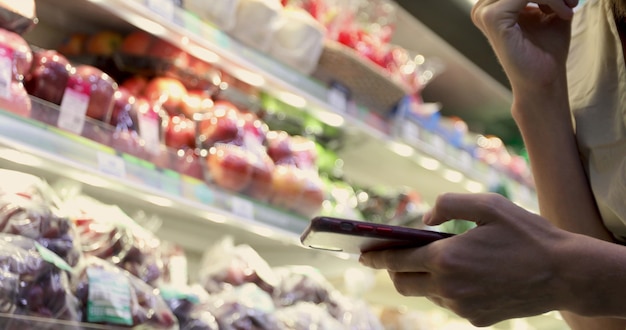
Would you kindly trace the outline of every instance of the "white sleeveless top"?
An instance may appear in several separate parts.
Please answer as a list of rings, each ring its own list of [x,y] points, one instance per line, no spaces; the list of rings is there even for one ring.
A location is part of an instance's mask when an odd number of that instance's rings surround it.
[[[616,25],[607,0],[588,0],[575,15],[572,28],[572,38],[570,54],[568,60],[568,75],[570,102],[574,119],[579,149],[587,171],[595,198],[606,226],[618,239],[626,241],[626,76],[623,52]]]

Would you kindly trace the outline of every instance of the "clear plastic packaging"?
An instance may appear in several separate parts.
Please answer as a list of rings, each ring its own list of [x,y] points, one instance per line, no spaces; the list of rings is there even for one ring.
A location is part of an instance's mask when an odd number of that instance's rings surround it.
[[[158,290],[145,283],[131,274],[104,260],[94,257],[88,257],[80,268],[79,273],[79,278],[76,285],[76,295],[82,303],[84,309],[83,314],[83,322],[106,324],[118,326],[135,327],[139,326],[151,329],[168,330],[178,329],[178,323],[174,315],[159,294]]]
[[[34,201],[29,198],[22,195],[14,194],[4,194],[0,196],[0,232],[27,237],[33,239],[43,246],[52,251],[72,266],[76,265],[80,261],[81,253],[78,236],[74,225],[68,217],[61,216],[57,210],[41,202]]]
[[[307,330],[311,329],[324,330],[347,329],[353,329],[346,327],[332,316],[323,306],[307,302],[300,302],[296,304],[288,307],[278,309],[275,314],[275,316],[279,324],[279,329],[284,330]]]
[[[254,284],[247,283],[240,286],[227,288],[219,293],[212,295],[207,303],[208,310],[215,316],[218,322],[220,330],[271,330],[280,329],[278,321],[275,316],[275,308],[271,298],[268,293],[264,291]]]
[[[292,306],[301,302],[305,302],[315,304],[332,304],[332,292],[336,290],[323,276],[317,269],[309,266],[287,266],[285,267],[278,267],[273,269],[278,279],[278,284],[273,288],[272,296],[277,307],[282,307]]]
[[[78,299],[72,294],[70,283],[71,267],[53,253],[33,240],[25,237],[6,234],[0,234],[0,312],[7,314],[42,317],[70,321],[80,321],[81,313]],[[0,319],[0,328],[5,329],[33,329],[28,321],[19,318]],[[55,329],[51,324],[49,328],[37,326],[37,329]]]
[[[277,277],[267,263],[254,249],[247,245],[235,245],[232,237],[226,237],[215,244],[205,252],[199,273],[199,282],[206,291],[212,294],[220,292],[228,288],[240,286],[249,283],[255,284],[260,288],[270,293],[277,283]]]
[[[220,330],[219,326],[215,317],[209,310],[208,302],[210,298],[204,289],[197,285],[189,287],[173,287],[161,288],[161,293],[169,307],[177,318],[179,323],[180,330]]]
[[[159,255],[160,240],[153,234],[140,226],[117,206],[104,204],[85,196],[76,196],[66,202],[65,208],[76,224],[79,234],[83,253],[88,256],[95,256],[107,260],[124,269],[149,284],[156,285],[162,274],[162,262]]]

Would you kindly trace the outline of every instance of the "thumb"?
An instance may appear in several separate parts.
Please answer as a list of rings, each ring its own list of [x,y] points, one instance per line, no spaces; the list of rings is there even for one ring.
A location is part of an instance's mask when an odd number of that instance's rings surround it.
[[[474,222],[478,225],[482,225],[502,219],[504,215],[514,204],[501,195],[493,193],[475,194],[447,193],[439,196],[433,208],[423,216],[423,222],[430,226],[439,225],[450,220],[456,219],[460,219]]]

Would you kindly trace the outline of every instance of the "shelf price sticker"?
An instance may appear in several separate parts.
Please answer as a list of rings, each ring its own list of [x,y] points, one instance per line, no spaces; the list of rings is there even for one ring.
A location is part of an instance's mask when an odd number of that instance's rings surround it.
[[[328,101],[332,108],[343,113],[347,112],[349,103],[350,93],[347,87],[335,82],[331,84],[330,88],[327,95]]]
[[[126,168],[125,163],[123,158],[114,154],[99,151],[97,154],[98,169],[103,173],[111,175],[117,177],[122,178],[126,178]]]
[[[174,19],[175,6],[173,0],[145,0],[146,5],[150,10],[169,21],[173,21]]]
[[[460,151],[459,160],[460,166],[464,169],[468,170],[471,169],[473,162],[472,156],[468,151],[462,150]]]
[[[62,99],[60,107],[60,111],[57,123],[58,127],[78,135],[82,133],[85,123],[85,119],[89,102],[90,96],[83,92],[75,90],[71,88],[67,88]]]
[[[243,198],[237,196],[233,196],[231,200],[231,209],[232,213],[247,219],[254,219],[254,204],[250,201]]]

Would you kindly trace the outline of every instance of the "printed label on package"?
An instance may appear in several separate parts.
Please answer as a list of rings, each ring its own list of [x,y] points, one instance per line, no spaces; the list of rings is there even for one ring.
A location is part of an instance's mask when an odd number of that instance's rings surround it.
[[[173,0],[146,0],[146,6],[151,10],[169,21],[173,21],[174,15],[175,6]]]
[[[60,107],[60,112],[57,123],[58,127],[79,135],[82,133],[84,127],[86,114],[90,98],[88,94],[82,93],[71,88],[66,88]]]
[[[89,289],[87,309],[87,321],[97,323],[103,322],[112,324],[129,325],[133,324],[131,312],[131,299],[130,284],[128,278],[121,274],[108,271],[93,267],[87,269],[87,273],[89,284]]]
[[[160,124],[158,118],[152,118],[146,115],[139,115],[138,122],[139,120],[139,128],[141,137],[144,141],[144,148],[149,151],[153,154],[157,154],[160,150]]]
[[[70,272],[73,271],[72,267],[68,264],[56,254],[39,244],[40,243],[35,242],[35,246],[40,255],[42,259],[56,266],[60,269]]]
[[[11,96],[11,85],[13,74],[13,52],[12,50],[2,46],[0,46],[0,97],[4,99],[9,99]]]

